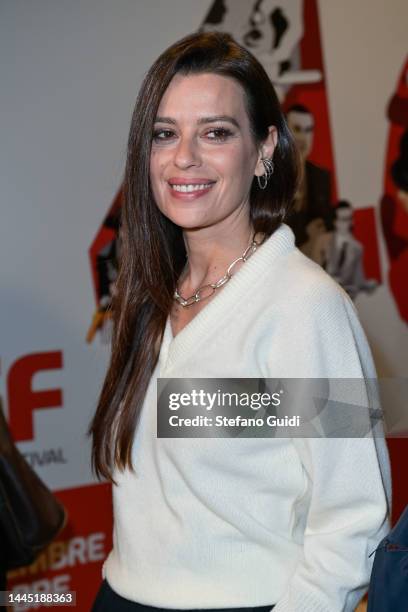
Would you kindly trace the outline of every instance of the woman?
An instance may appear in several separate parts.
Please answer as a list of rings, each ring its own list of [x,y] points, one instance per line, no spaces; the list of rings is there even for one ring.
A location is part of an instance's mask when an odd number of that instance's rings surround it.
[[[370,572],[368,555],[386,533],[389,496],[389,465],[384,440],[362,439],[238,438],[176,439],[156,438],[156,378],[278,378],[361,378],[375,376],[369,349],[349,298],[329,276],[295,248],[293,232],[283,223],[296,189],[297,161],[294,145],[267,74],[253,56],[226,34],[206,33],[188,36],[165,51],[152,66],[141,87],[131,125],[124,185],[125,197],[122,224],[122,254],[113,308],[115,326],[111,362],[90,431],[93,436],[93,463],[97,474],[114,481],[114,546],[103,567],[104,580],[93,610],[139,610],[145,606],[168,609],[274,608],[274,612],[307,612],[352,610],[367,586]]]

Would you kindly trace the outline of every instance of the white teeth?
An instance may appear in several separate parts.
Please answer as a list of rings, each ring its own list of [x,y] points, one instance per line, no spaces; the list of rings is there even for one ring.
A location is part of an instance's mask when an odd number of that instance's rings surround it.
[[[207,184],[185,184],[181,185],[173,184],[170,185],[172,189],[173,189],[180,192],[190,192],[202,190],[211,186],[212,182]]]

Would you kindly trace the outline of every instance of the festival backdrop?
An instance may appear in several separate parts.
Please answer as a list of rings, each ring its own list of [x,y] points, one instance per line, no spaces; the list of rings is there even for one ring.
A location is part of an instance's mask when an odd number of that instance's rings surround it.
[[[89,610],[101,578],[101,566],[112,545],[112,518],[110,485],[96,482],[90,470],[90,446],[86,433],[108,361],[111,326],[109,310],[120,254],[119,224],[122,201],[121,183],[131,110],[144,72],[161,50],[178,38],[194,30],[219,30],[229,32],[259,58],[274,84],[301,154],[303,173],[290,219],[298,247],[331,274],[353,298],[372,346],[380,377],[406,377],[408,350],[408,287],[408,67],[400,20],[408,18],[408,6],[396,0],[391,10],[385,0],[342,3],[347,15],[341,15],[335,1],[297,0],[217,0],[210,2],[181,0],[105,3],[104,8],[94,0],[64,8],[39,0],[35,12],[7,3],[1,39],[7,52],[15,51],[9,67],[5,118],[13,127],[2,167],[9,184],[2,245],[7,256],[2,285],[1,393],[12,432],[26,458],[69,510],[69,521],[64,530],[32,566],[9,573],[9,588],[19,592],[76,590],[78,610]],[[347,31],[337,38],[331,35],[342,23],[351,28],[368,20],[383,31],[383,70],[379,71],[378,93],[381,131],[370,116],[342,116],[338,105],[357,105],[369,86],[371,74],[345,74],[351,63],[341,45],[351,46],[360,60],[364,43]],[[408,501],[402,469],[408,441],[400,436],[389,440],[395,488],[394,521]],[[341,146],[344,131],[352,138],[363,121],[369,122],[371,142],[355,140],[352,171]],[[338,82],[351,86],[340,91],[335,89]],[[21,47],[9,37],[14,29]],[[375,187],[365,193],[364,185],[371,182]],[[21,604],[20,610],[35,609]],[[391,86],[389,73],[396,75]]]

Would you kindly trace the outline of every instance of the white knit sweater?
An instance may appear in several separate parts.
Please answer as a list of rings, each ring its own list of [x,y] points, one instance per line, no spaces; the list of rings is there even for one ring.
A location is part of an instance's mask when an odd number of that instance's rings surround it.
[[[315,378],[364,378],[376,376],[371,355],[353,305],[343,290],[321,269],[295,248],[293,232],[283,224],[254,254],[203,310],[173,339],[168,319],[159,360],[149,385],[133,447],[135,472],[114,472],[119,486],[113,486],[114,516],[113,548],[104,564],[103,575],[116,592],[126,598],[153,606],[182,609],[248,607],[275,604],[274,612],[337,612],[354,610],[368,583],[372,560],[368,556],[387,532],[390,491],[388,456],[384,439],[216,438],[192,439],[156,438],[156,378],[284,377]]]

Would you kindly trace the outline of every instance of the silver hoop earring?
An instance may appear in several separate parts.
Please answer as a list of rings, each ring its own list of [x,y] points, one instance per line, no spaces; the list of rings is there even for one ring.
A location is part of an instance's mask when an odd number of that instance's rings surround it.
[[[265,172],[262,176],[257,176],[258,184],[260,189],[264,190],[267,186],[268,181],[272,175],[274,171],[274,164],[271,158],[261,158],[261,162],[262,161],[264,166]]]

